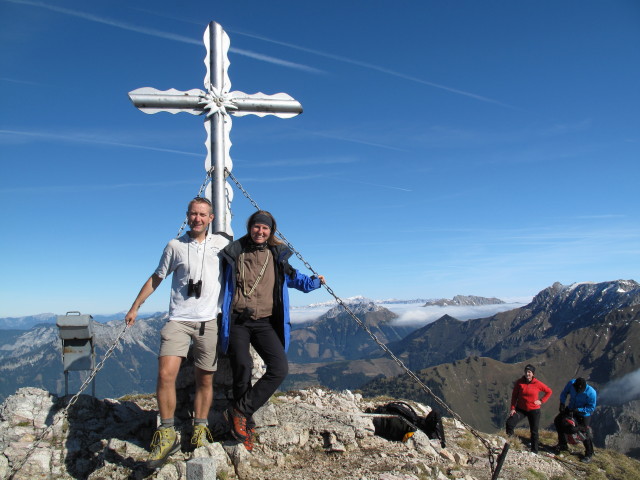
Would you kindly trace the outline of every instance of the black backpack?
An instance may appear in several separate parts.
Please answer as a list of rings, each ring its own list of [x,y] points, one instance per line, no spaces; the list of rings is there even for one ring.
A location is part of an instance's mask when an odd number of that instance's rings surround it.
[[[439,439],[442,448],[446,447],[444,430],[441,416],[436,410],[432,410],[425,418],[419,417],[418,426],[430,439]]]
[[[374,417],[373,422],[375,430],[375,434],[390,441],[405,441],[409,436],[407,435],[416,431],[418,427],[418,416],[414,409],[408,404],[404,402],[399,401],[386,404],[373,409],[370,413],[390,415],[395,415],[392,417]]]
[[[404,402],[399,401],[386,404],[373,409],[369,409],[368,412],[378,414],[395,415],[392,417],[374,417],[373,422],[375,430],[375,434],[383,438],[394,441],[405,441],[418,429],[422,430],[430,439],[439,438],[442,448],[445,448],[445,442],[444,431],[440,414],[433,410],[425,417],[420,417],[410,405]]]

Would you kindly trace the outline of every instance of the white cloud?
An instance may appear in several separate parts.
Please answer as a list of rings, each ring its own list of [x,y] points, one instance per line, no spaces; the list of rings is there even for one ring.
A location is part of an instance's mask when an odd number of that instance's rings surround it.
[[[601,390],[599,397],[599,403],[611,405],[621,405],[636,399],[640,398],[640,369],[637,370],[622,377],[614,380],[606,384]]]
[[[459,320],[463,321],[475,318],[483,318],[491,316],[497,313],[510,310],[524,306],[524,303],[513,303],[492,305],[476,306],[456,306],[440,307],[436,306],[424,307],[417,304],[390,303],[392,304],[382,304],[381,306],[399,315],[399,318],[394,321],[399,325],[421,327],[437,320],[447,314]],[[331,306],[324,306],[307,309],[305,308],[295,308],[291,310],[292,323],[298,323],[317,319],[331,308]]]

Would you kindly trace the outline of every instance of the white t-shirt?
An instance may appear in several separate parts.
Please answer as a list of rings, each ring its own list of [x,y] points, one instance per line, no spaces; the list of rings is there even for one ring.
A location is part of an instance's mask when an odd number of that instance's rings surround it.
[[[200,242],[193,239],[187,233],[179,238],[170,240],[165,248],[155,274],[164,279],[169,275],[173,274],[172,280],[169,313],[169,320],[186,321],[210,321],[215,319],[221,310],[223,289],[221,287],[222,277],[220,252],[230,241],[222,235],[208,233],[204,241]],[[188,295],[188,282],[190,278],[195,283],[202,279],[201,293],[200,298]]]

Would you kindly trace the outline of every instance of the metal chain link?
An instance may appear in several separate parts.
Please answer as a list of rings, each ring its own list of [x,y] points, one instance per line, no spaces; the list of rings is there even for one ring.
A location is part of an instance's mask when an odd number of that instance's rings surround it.
[[[109,358],[124,335],[129,325],[126,324],[114,342],[106,352],[103,358],[91,372],[80,387],[78,392],[71,398],[63,410],[61,415],[55,415],[56,419],[38,436],[31,447],[27,451],[25,455],[20,462],[13,466],[7,479],[12,480],[14,476],[26,463],[28,459],[38,446],[42,442],[46,436],[59,422],[62,418],[66,418],[68,411],[77,401],[79,397],[103,367],[107,359]]]
[[[327,291],[345,311],[373,340],[384,352],[388,354],[403,371],[408,375],[449,414],[458,421],[478,439],[488,449],[490,466],[493,473],[494,469],[494,454],[492,445],[476,430],[468,424],[441,399],[425,384],[421,381],[417,375],[411,370],[383,343],[376,336],[363,321],[359,319],[337,294],[336,294],[326,282],[323,286]],[[304,265],[308,269],[317,277],[318,273],[315,270],[302,256],[280,231],[276,230],[278,236]],[[260,210],[258,205],[231,172],[227,170],[226,172],[243,194],[256,209]]]

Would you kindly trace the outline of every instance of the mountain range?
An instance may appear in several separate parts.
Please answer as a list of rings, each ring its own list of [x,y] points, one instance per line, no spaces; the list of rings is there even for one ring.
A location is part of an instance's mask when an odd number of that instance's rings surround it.
[[[423,306],[467,306],[499,304],[502,304],[506,302],[494,297],[492,298],[473,296],[455,295],[452,300],[442,299],[427,301]]]
[[[348,307],[377,336],[374,340],[360,328],[342,307],[332,308],[315,321],[296,326],[292,333],[289,355],[290,375],[282,386],[284,390],[319,384],[334,389],[359,389],[367,396],[385,395],[430,403],[429,395],[409,380],[399,365],[382,353],[376,342],[383,343],[435,393],[466,421],[484,431],[497,431],[504,427],[513,382],[522,375],[523,365],[531,363],[537,366],[536,376],[555,390],[550,403],[542,408],[542,426],[549,426],[557,410],[559,392],[569,379],[582,375],[599,391],[605,391],[618,380],[620,391],[633,392],[625,378],[633,378],[640,365],[640,285],[631,279],[600,283],[554,284],[538,293],[529,304],[487,317],[462,321],[448,315],[419,328],[398,324],[397,315],[380,305],[365,299]],[[28,331],[4,330],[5,343],[0,348],[0,394],[1,400],[21,386],[39,386],[58,393],[62,392],[63,381],[60,345],[55,325],[40,325]],[[96,381],[96,395],[113,397],[133,393],[153,392],[155,384],[159,331],[166,318],[165,313],[136,322],[136,327],[128,330]],[[607,414],[593,419],[601,445],[609,438],[627,453],[634,454],[633,445],[640,444],[640,423],[628,419],[640,419],[639,391],[621,404],[610,401],[605,405]],[[114,340],[123,324],[116,320],[95,326],[98,359]],[[72,394],[78,383],[70,383]],[[614,393],[608,398],[621,398]]]
[[[37,386],[59,394],[64,393],[64,378],[62,362],[61,342],[56,325],[57,315],[46,313],[16,318],[0,318],[0,327],[10,327],[2,330],[2,341],[0,345],[0,401],[23,386]],[[159,332],[167,317],[167,313],[157,313],[146,318],[140,316],[134,328],[129,328],[114,353],[96,379],[96,394],[100,397],[116,397],[131,393],[149,393],[155,390]],[[329,310],[315,323],[294,325],[290,353],[294,359],[292,365],[295,370],[295,362],[322,362],[319,367],[336,361],[353,359],[369,355],[375,351],[375,347],[351,319],[332,302],[325,305]],[[374,329],[385,342],[399,340],[413,328],[392,325],[391,321],[398,316],[381,306],[375,305],[374,301],[360,296],[343,301],[369,322],[380,323],[380,329]],[[121,312],[111,315],[93,315],[96,357],[98,361],[115,339],[123,325],[122,319],[125,315]],[[69,392],[74,393],[86,376],[86,372],[69,372]],[[331,383],[330,378],[332,374],[325,373],[320,381],[314,370],[312,375],[302,375],[306,380],[303,384]],[[347,381],[346,386],[361,384],[372,378],[371,374],[363,375],[358,374],[359,382]],[[398,373],[392,365],[384,373],[389,376]],[[411,304],[423,304],[423,299],[404,301]],[[314,353],[314,349],[323,352],[323,356]],[[332,372],[336,367],[330,366],[327,371]],[[294,373],[291,380],[298,378]],[[313,304],[310,309],[318,308]]]
[[[0,318],[0,330],[27,330],[32,328],[37,325],[55,325],[57,320],[57,315],[53,313],[44,313],[40,314],[18,317],[6,317]],[[92,315],[93,320],[99,323],[106,323],[113,320],[124,319],[126,312],[119,312],[114,314],[100,315],[101,314]],[[142,315],[141,318],[153,316],[160,314],[160,312],[153,314]]]
[[[542,408],[541,426],[550,426],[557,411],[560,392],[569,379],[584,376],[598,391],[607,389],[618,380],[630,378],[616,386],[616,392],[635,392],[622,404],[612,400],[621,397],[615,392],[600,399],[608,403],[609,418],[594,416],[595,433],[602,443],[606,443],[605,433],[627,439],[618,443],[640,444],[640,390],[636,373],[640,362],[640,285],[633,280],[597,283],[584,283],[566,286],[557,283],[539,293],[529,305],[490,317],[462,322],[447,316],[414,332],[399,342],[390,345],[391,350],[408,364],[425,384],[471,424],[485,431],[494,431],[504,428],[513,382],[522,375],[524,365],[530,363],[537,366],[536,376],[554,390],[550,405]],[[360,387],[365,395],[388,395],[418,400],[428,398],[428,394],[419,389],[404,376],[380,378]],[[628,448],[626,453],[640,455],[640,448]],[[637,420],[621,423],[616,419],[623,416]]]
[[[62,359],[62,341],[59,337],[56,324],[39,324],[28,331],[3,330],[3,340],[0,346],[0,401],[24,386],[37,386],[58,394],[64,394],[64,379]],[[167,317],[166,313],[135,322],[137,327],[128,329],[101,371],[95,381],[96,393],[98,397],[116,397],[131,393],[147,393],[155,390],[157,371],[157,354],[160,339],[159,332]],[[123,320],[113,320],[104,324],[93,322],[96,363],[103,357],[105,352],[115,341],[124,326]],[[71,372],[69,374],[69,393],[75,393],[87,375],[85,371]]]

